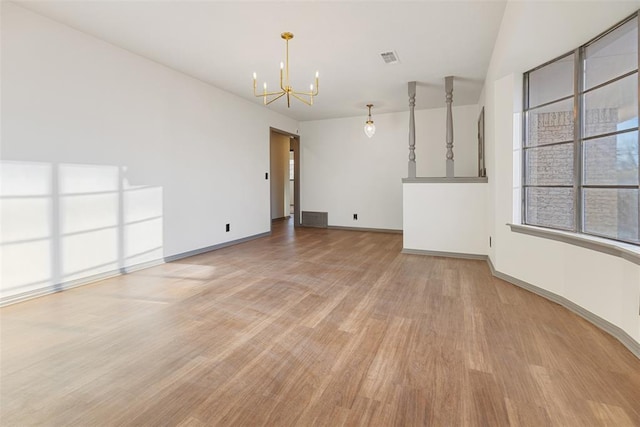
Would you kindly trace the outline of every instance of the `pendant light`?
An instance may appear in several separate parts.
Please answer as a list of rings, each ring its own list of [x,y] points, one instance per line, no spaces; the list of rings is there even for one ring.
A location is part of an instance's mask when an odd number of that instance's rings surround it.
[[[376,128],[374,123],[372,119],[371,118],[371,109],[373,106],[373,104],[367,104],[368,110],[368,119],[365,124],[364,129],[365,134],[370,138],[375,134]]]

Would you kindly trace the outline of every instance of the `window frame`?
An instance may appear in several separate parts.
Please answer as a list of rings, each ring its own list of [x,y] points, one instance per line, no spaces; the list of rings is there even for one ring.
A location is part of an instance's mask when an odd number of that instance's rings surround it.
[[[640,10],[636,12],[574,50],[567,52],[528,71],[523,74],[523,98],[521,161],[521,225],[528,226],[595,237],[636,246],[640,246],[640,230],[637,242],[586,231],[584,221],[585,217],[584,190],[589,188],[619,190],[630,189],[638,191],[638,223],[640,228],[640,164],[638,168],[638,180],[636,185],[597,185],[584,183],[584,158],[583,145],[590,140],[635,132],[638,137],[638,158],[640,162],[640,122],[633,128],[583,136],[585,116],[583,100],[586,94],[613,84],[635,74],[638,85],[638,93],[636,93],[637,113],[640,117]],[[528,150],[562,144],[573,144],[573,229],[536,224],[527,222],[527,188],[572,188],[567,185],[537,185],[528,183],[527,164]],[[638,33],[637,48],[638,57],[635,70],[624,72],[587,89],[584,84],[586,49],[595,43],[635,19]],[[548,144],[528,145],[530,118],[528,112],[548,105],[573,98],[573,140],[556,142]],[[571,95],[563,96],[530,107],[530,74],[573,54],[573,91]]]

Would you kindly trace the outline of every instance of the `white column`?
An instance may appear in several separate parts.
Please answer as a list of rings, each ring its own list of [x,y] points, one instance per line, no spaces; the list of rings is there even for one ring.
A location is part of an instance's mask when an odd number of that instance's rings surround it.
[[[453,99],[453,76],[447,76],[445,79],[446,103],[447,114],[446,131],[446,145],[447,149],[446,154],[446,177],[450,178],[454,177],[454,165],[453,142],[454,139],[453,132],[452,103]]]

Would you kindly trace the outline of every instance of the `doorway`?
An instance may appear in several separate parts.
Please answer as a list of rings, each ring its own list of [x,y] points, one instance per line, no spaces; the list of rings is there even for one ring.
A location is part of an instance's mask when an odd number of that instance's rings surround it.
[[[294,226],[300,226],[300,137],[271,127],[270,132],[270,213],[272,221],[291,218]]]

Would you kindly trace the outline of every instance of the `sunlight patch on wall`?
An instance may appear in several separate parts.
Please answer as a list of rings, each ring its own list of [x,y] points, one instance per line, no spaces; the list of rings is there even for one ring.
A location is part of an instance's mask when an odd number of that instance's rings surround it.
[[[116,270],[120,267],[118,263],[118,255],[119,167],[112,166],[65,164],[59,166],[60,217],[62,241],[61,271],[63,281],[67,281]]]
[[[109,165],[57,164],[11,161],[1,161],[0,206],[0,294],[3,300],[14,295],[61,285],[102,274],[123,271],[128,267],[163,259],[163,197],[162,186],[133,186],[128,183],[125,167]]]
[[[163,215],[162,217],[163,196],[161,187],[132,187],[124,189],[124,221],[125,245],[124,250],[127,263],[134,264],[139,264],[162,257]]]
[[[13,289],[22,292],[45,285],[52,280],[51,253],[51,181],[52,167],[47,164],[3,161],[0,171],[0,295],[4,295],[6,290]]]

